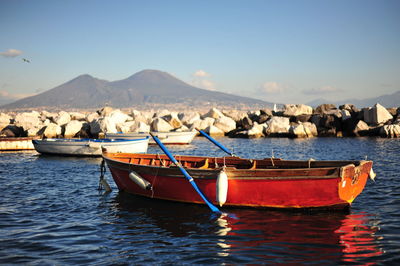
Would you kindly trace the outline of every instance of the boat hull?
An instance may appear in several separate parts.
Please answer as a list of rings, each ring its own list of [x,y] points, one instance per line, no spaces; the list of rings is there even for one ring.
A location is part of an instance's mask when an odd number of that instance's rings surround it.
[[[367,181],[368,175],[373,163],[369,161],[361,161],[359,165],[349,164],[334,168],[321,168],[309,169],[305,168],[291,169],[236,169],[226,166],[225,171],[228,177],[228,191],[224,206],[262,208],[328,208],[337,209],[348,208],[364,187]],[[177,167],[171,166],[165,167],[136,164],[115,160],[105,154],[103,156],[119,189],[126,192],[147,197],[175,201],[191,203],[204,203],[200,196],[196,193]],[[210,201],[216,204],[217,186],[217,178],[222,169],[203,169],[185,168],[194,179],[199,188]],[[142,189],[129,178],[129,174],[132,170],[151,184],[152,190]]]
[[[160,139],[163,144],[176,145],[183,145],[191,143],[195,137],[198,133],[195,131],[190,131],[186,132],[152,132],[152,134],[156,136]],[[148,133],[106,133],[106,138],[123,139],[132,139],[143,138],[151,135]],[[154,140],[151,137],[148,143],[153,145],[156,144]]]
[[[101,156],[104,148],[107,152],[120,153],[124,153],[128,152],[133,153],[143,153],[147,152],[149,138],[141,138],[143,139],[130,140],[94,139],[52,139],[32,140],[33,145],[37,152],[44,154],[68,155],[79,156]]]
[[[36,138],[34,137],[10,137],[6,138],[0,138],[0,151],[11,151],[30,150],[34,150],[34,145],[33,147],[32,140]]]

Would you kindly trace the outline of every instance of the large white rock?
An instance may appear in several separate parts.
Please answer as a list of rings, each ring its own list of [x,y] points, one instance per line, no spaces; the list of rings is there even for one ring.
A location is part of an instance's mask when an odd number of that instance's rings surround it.
[[[46,138],[54,138],[61,135],[62,131],[62,127],[54,123],[51,123],[46,126],[46,127],[43,134]]]
[[[106,117],[113,121],[116,124],[121,124],[130,119],[131,120],[133,119],[128,115],[124,113],[118,109],[117,109],[115,110],[114,110],[108,115]]]
[[[82,128],[83,121],[73,120],[69,122],[65,125],[65,129],[64,136],[66,138],[71,138],[75,136]]]
[[[23,127],[24,130],[27,130],[31,128],[35,128],[40,127],[41,124],[42,126],[42,121],[40,117],[40,113],[39,113],[35,111],[31,111],[33,112],[28,112],[18,113],[15,117],[14,124],[17,126]]]
[[[121,128],[119,131],[126,133],[127,132],[146,132],[146,133],[150,132],[150,126],[145,123],[141,121],[130,121],[125,123],[124,124],[125,128]]]
[[[11,116],[5,113],[0,113],[0,130],[4,128],[5,127],[10,124]]]
[[[175,129],[182,127],[183,124],[179,118],[177,112],[171,112],[171,113],[163,117],[162,118],[166,121]]]
[[[174,128],[165,120],[163,118],[157,117],[152,122],[150,126],[151,130],[151,131],[162,132],[168,132],[173,130]]]
[[[235,129],[236,129],[236,123],[233,119],[229,117],[224,116],[215,120],[214,125],[214,126],[218,128],[225,133],[226,133]]]
[[[57,125],[61,126],[66,124],[71,121],[71,117],[69,113],[64,111],[60,111],[55,119],[55,121],[54,121]]]
[[[204,118],[208,118],[206,117],[217,119],[223,117],[224,115],[221,111],[215,108],[211,108],[207,113],[202,116]]]
[[[96,112],[94,112],[89,114],[86,116],[86,120],[89,124],[90,123],[95,120],[100,118],[100,115]]]
[[[251,129],[247,130],[247,134],[249,138],[257,138],[262,137],[264,136],[263,132],[268,128],[268,125],[266,123],[260,124],[259,125],[256,121],[255,123],[254,121],[253,126]]]
[[[169,110],[165,109],[161,110],[159,110],[154,113],[153,118],[162,117],[163,117],[170,114],[171,112]]]
[[[393,124],[391,125],[384,125],[384,126],[380,128],[380,132],[379,133],[381,137],[398,138],[400,137],[400,125],[398,124]]]
[[[286,116],[292,116],[307,115],[311,115],[313,112],[313,108],[310,106],[309,106],[302,104],[296,104],[298,105],[292,104],[285,104],[283,108],[283,115]]]
[[[205,132],[211,136],[223,136],[225,135],[224,131],[223,131],[217,127],[216,127],[212,125],[204,129]]]
[[[184,125],[191,127],[195,121],[200,120],[201,120],[201,117],[199,113],[197,112],[182,112],[184,113],[180,113],[178,116]]]
[[[85,121],[86,119],[86,115],[82,113],[78,112],[69,112],[71,119],[72,120]]]
[[[242,119],[247,116],[247,112],[245,111],[231,110],[229,111],[223,111],[222,113],[226,116],[232,118],[235,122],[236,120],[236,122],[241,120]]]
[[[97,135],[100,133],[118,133],[115,122],[109,117],[104,117],[102,118],[96,119],[89,123],[90,129],[90,133],[93,135]]]
[[[381,105],[378,103],[374,105],[374,107],[366,109],[363,109],[364,113],[364,121],[369,124],[381,124],[393,119],[393,117],[386,108]]]
[[[315,124],[308,122],[304,122],[306,123],[301,123],[296,125],[290,126],[289,133],[295,137],[300,138],[308,138],[312,137],[317,136],[318,132],[317,133],[317,128]]]
[[[137,110],[131,110],[130,116],[133,118],[133,121],[138,122],[143,122],[147,124],[148,123],[149,123],[148,117],[147,117],[141,112]],[[149,117],[152,117],[152,113],[151,116]]]
[[[209,117],[207,117],[201,120],[197,120],[192,124],[191,129],[192,130],[196,130],[196,128],[200,130],[203,130],[210,126],[214,124],[215,120],[216,119]]]
[[[284,117],[274,116],[269,120],[265,123],[268,125],[267,133],[270,134],[284,134],[289,133],[290,124],[289,119],[288,117]]]

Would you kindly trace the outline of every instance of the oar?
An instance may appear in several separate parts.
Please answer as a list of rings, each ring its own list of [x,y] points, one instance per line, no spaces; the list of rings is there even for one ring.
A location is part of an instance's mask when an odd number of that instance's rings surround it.
[[[221,211],[210,202],[201,191],[193,179],[188,173],[180,164],[169,151],[161,142],[156,136],[151,133],[150,134],[158,145],[169,158],[180,170],[185,177],[190,183],[203,200],[213,212],[216,212],[221,213]]]
[[[200,130],[196,128],[197,131],[209,140],[214,144],[224,151],[225,152],[231,156],[235,156],[233,152],[232,152],[220,143],[218,142],[213,138],[202,130]]]

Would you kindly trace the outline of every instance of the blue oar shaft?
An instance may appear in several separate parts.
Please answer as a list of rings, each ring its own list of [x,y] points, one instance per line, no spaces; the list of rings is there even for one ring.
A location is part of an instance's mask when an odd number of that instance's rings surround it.
[[[233,152],[232,152],[220,143],[218,142],[213,138],[202,130],[197,129],[201,134],[217,146],[225,152],[231,156],[234,156]]]
[[[213,212],[219,212],[220,214],[220,210],[211,203],[205,196],[198,187],[194,180],[189,174],[178,162],[165,146],[162,143],[157,137],[150,133],[153,138],[155,141],[163,151],[169,158],[180,170],[185,177],[200,196],[203,200]]]

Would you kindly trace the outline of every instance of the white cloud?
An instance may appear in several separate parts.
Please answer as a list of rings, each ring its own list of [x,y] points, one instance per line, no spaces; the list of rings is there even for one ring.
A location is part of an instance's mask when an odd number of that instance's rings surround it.
[[[211,80],[206,77],[210,77],[211,75],[203,70],[197,70],[196,72],[192,74],[193,78],[191,84],[196,87],[208,90],[214,91],[216,90],[215,85],[215,83]]]
[[[4,52],[0,52],[0,55],[4,56],[2,57],[7,57],[11,58],[12,57],[16,57],[22,54],[22,51],[15,49],[8,49],[8,50]]]
[[[278,83],[279,82],[265,82],[265,83],[261,85],[260,91],[267,94],[278,94],[284,91],[284,87],[283,85]]]
[[[334,93],[342,92],[342,90],[332,86],[324,86],[322,87],[313,89],[305,90],[301,91],[304,93],[302,94],[311,95],[322,95]]]
[[[193,75],[193,76],[198,77],[207,77],[211,75],[203,70],[197,70]]]
[[[5,90],[0,90],[0,97],[13,100],[16,100],[32,96],[36,95],[36,93],[22,93],[12,94]]]

